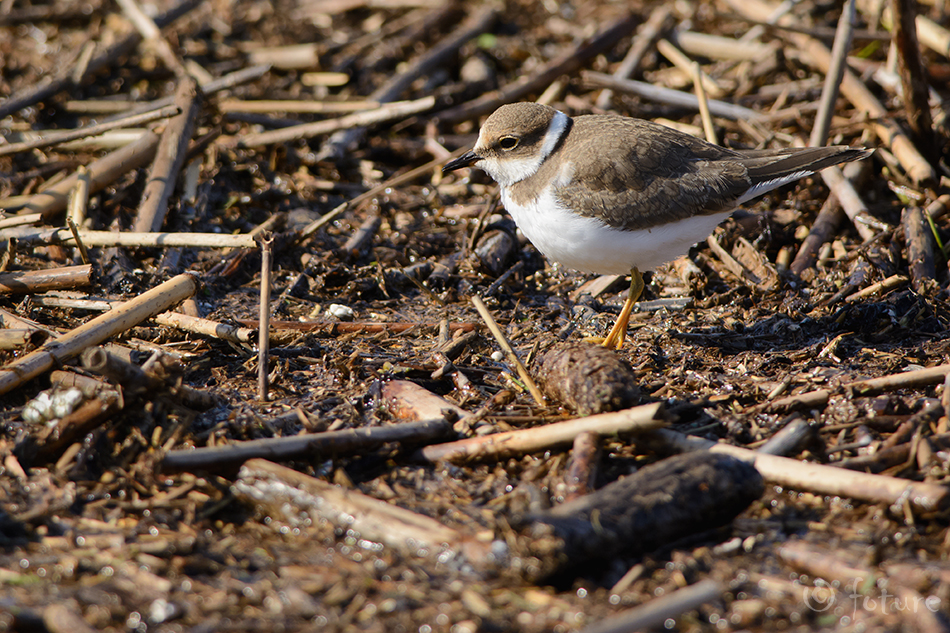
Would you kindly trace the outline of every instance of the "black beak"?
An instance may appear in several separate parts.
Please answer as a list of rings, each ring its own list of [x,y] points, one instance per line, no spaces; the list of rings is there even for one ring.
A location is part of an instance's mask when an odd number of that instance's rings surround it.
[[[480,157],[476,155],[473,151],[469,151],[446,164],[443,166],[442,171],[444,173],[458,169],[463,167],[467,167],[479,161]]]

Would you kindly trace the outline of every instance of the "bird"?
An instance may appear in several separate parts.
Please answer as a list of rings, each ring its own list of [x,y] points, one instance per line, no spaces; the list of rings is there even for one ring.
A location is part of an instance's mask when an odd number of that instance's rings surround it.
[[[648,270],[686,254],[691,246],[704,239],[744,202],[833,165],[865,158],[872,152],[864,148],[844,146],[766,149],[729,149],[650,121],[613,114],[591,114],[572,117],[552,107],[532,102],[503,104],[484,121],[473,148],[442,166],[443,173],[473,166],[487,172],[499,186],[502,203],[524,235],[546,258],[578,271],[602,274],[630,274],[630,289],[618,319],[602,344],[608,348],[622,348],[632,309],[644,287],[641,270]]]

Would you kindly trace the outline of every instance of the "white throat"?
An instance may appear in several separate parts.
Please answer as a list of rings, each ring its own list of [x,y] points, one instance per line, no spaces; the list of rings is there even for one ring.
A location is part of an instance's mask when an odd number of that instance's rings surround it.
[[[481,159],[475,165],[486,172],[503,188],[523,180],[535,174],[543,162],[554,150],[569,126],[569,117],[558,110],[551,121],[539,151],[532,156],[515,158],[510,156],[490,157]],[[480,135],[474,149],[477,155],[480,147],[484,147],[486,143]]]

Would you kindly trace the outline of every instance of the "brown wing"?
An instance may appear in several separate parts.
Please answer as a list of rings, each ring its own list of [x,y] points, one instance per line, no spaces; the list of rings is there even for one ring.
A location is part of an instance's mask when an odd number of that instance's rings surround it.
[[[575,209],[587,209],[589,215],[601,218],[610,226],[631,230],[647,228],[697,215],[711,214],[733,209],[742,201],[828,166],[866,156],[866,151],[839,147],[771,150],[736,151],[714,145],[673,129],[646,121],[621,117],[592,115],[577,117],[568,142],[560,148],[564,159],[576,154],[593,158],[589,161],[575,161],[572,183],[558,190],[561,203]],[[553,161],[546,161],[541,171],[550,171],[547,177],[555,177]],[[621,155],[619,162],[607,157]],[[545,177],[539,170],[538,177]]]

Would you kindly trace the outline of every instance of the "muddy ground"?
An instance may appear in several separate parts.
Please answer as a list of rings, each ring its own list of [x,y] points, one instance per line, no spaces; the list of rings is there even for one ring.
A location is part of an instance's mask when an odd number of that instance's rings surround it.
[[[230,338],[188,331],[161,321],[136,321],[108,338],[112,352],[140,365],[159,350],[166,360],[149,362],[150,376],[84,391],[94,412],[30,418],[25,406],[67,374],[87,374],[75,353],[0,395],[0,630],[184,630],[579,631],[708,579],[718,583],[701,603],[659,610],[658,630],[950,630],[947,498],[949,460],[947,371],[905,383],[891,377],[950,363],[946,211],[948,130],[945,115],[950,62],[922,34],[917,56],[896,47],[872,8],[859,4],[849,61],[854,80],[878,101],[877,111],[845,91],[834,103],[828,142],[876,149],[856,187],[867,211],[854,222],[841,214],[823,239],[807,238],[830,194],[823,178],[811,176],[755,201],[684,258],[653,271],[617,359],[626,363],[622,407],[660,402],[670,429],[755,450],[793,423],[799,435],[783,452],[787,458],[931,486],[932,506],[912,495],[886,500],[856,488],[830,494],[822,481],[783,486],[773,476],[727,520],[712,521],[692,498],[681,498],[685,529],[640,552],[636,535],[605,560],[572,560],[566,572],[527,523],[579,491],[602,488],[678,451],[648,435],[608,435],[520,454],[451,463],[421,459],[418,449],[446,437],[325,448],[274,460],[301,473],[427,517],[498,554],[489,566],[390,544],[348,528],[347,519],[292,515],[233,486],[242,477],[232,462],[172,469],[168,454],[255,440],[406,425],[390,388],[410,382],[462,409],[445,423],[453,436],[483,437],[575,418],[578,408],[547,388],[544,404],[537,402],[471,302],[479,295],[534,377],[557,346],[605,335],[622,305],[627,281],[597,279],[549,263],[521,235],[497,203],[496,185],[482,172],[439,173],[451,152],[472,146],[479,122],[501,102],[542,99],[570,114],[606,111],[662,121],[704,136],[698,111],[602,84],[634,47],[644,51],[630,78],[692,94],[692,79],[659,51],[672,41],[711,76],[710,98],[753,109],[761,118],[712,115],[720,143],[740,148],[788,146],[811,135],[825,75],[812,46],[831,48],[840,4],[802,1],[779,26],[758,26],[753,9],[726,3],[376,2],[329,0],[272,3],[235,0],[174,5],[143,4],[164,38],[141,43],[119,5],[109,2],[0,3],[0,126],[7,144],[30,140],[32,132],[101,123],[137,104],[176,96],[186,113],[144,124],[160,133],[185,117],[190,123],[166,152],[173,176],[182,173],[157,226],[170,233],[236,235],[264,227],[273,238],[269,399],[260,401],[256,334],[259,311],[262,254],[259,248],[90,246],[91,275],[86,286],[39,292],[16,287],[0,296],[5,328],[31,330],[27,345],[1,353],[6,368],[43,343],[104,314],[91,300],[128,301],[188,271],[199,285],[184,311],[230,326]],[[38,226],[65,227],[64,210],[37,193],[117,148],[99,144],[42,146],[0,155],[0,204],[8,218],[39,211]],[[155,148],[133,168],[120,169],[91,193],[81,229],[104,231],[145,230],[143,192],[153,186]],[[78,248],[1,230],[7,273],[82,265]],[[263,142],[256,134],[388,108],[382,102],[417,101],[417,112],[392,116],[344,139],[322,132]],[[929,86],[932,120],[914,129],[898,71],[919,60],[911,84]],[[214,80],[246,69],[247,76],[191,102],[183,72]],[[264,99],[329,104],[327,113],[297,111],[289,104],[248,107]],[[950,23],[945,8],[920,4],[919,13],[938,29]],[[724,48],[690,42],[688,32],[729,37]]]

